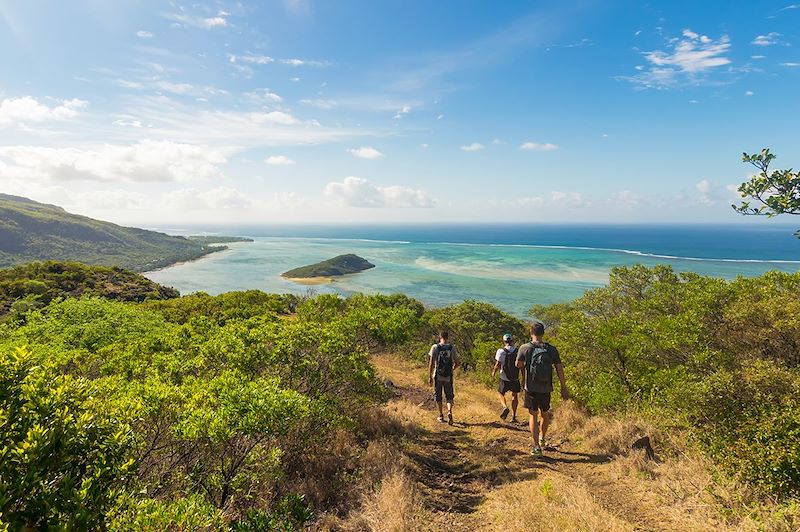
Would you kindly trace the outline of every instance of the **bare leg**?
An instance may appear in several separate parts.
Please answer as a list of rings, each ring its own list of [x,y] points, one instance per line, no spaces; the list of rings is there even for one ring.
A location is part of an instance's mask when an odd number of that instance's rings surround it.
[[[538,445],[539,427],[538,416],[538,411],[534,409],[529,409],[529,426],[532,437],[533,438],[534,446]]]
[[[516,392],[512,392],[512,399],[511,403],[512,407],[512,418],[516,419],[516,414],[519,401],[518,400],[518,393]]]
[[[541,434],[542,439],[544,439],[546,435],[548,429],[552,418],[552,413],[549,411],[542,413]]]
[[[498,395],[500,399],[500,403],[503,408],[507,408],[507,406],[505,394],[500,394],[502,393],[498,392]]]
[[[447,403],[447,408],[448,414],[451,414],[452,412],[452,407],[453,403],[449,401]]]

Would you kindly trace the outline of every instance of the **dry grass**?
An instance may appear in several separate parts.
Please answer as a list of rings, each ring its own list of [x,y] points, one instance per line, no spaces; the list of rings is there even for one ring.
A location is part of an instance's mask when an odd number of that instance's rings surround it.
[[[589,531],[606,531],[613,532],[634,530],[633,526],[621,519],[602,505],[592,494],[591,489],[579,480],[558,475],[542,479],[532,480],[511,484],[491,492],[481,508],[487,514],[487,521],[491,523],[490,530],[503,531]]]
[[[359,517],[366,525],[368,530],[376,532],[401,532],[411,530],[420,530],[425,522],[424,513],[418,500],[415,484],[406,473],[399,470],[384,477],[377,491],[372,494],[365,496]]]

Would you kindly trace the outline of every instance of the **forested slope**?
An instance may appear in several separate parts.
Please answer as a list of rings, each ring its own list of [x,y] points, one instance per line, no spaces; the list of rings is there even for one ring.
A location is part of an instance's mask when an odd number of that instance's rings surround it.
[[[212,246],[185,238],[142,229],[126,227],[69,213],[60,207],[39,203],[29,199],[4,194],[0,194],[0,268],[32,261],[57,260],[78,261],[88,264],[122,267],[136,271],[147,271],[181,261],[194,259],[214,251],[223,250],[225,246]]]
[[[570,500],[588,504],[562,516],[560,524],[588,529],[603,515],[618,515],[618,505],[625,502],[631,526],[658,526],[658,504],[673,513],[663,523],[683,523],[687,529],[740,528],[794,530],[800,522],[796,505],[800,482],[800,375],[796,366],[800,336],[800,274],[773,274],[731,282],[639,266],[613,270],[609,286],[591,291],[572,303],[532,310],[549,325],[548,339],[560,348],[575,402],[559,408],[553,430],[566,440],[551,474],[528,459],[525,431],[504,437],[492,411],[491,359],[505,331],[524,339],[525,324],[488,304],[471,301],[432,310],[405,296],[302,297],[249,291],[130,302],[107,299],[113,295],[64,299],[18,313],[0,324],[0,526],[174,530],[213,529],[247,530],[317,528],[386,530],[396,512],[395,530],[425,528],[432,511],[441,525],[487,523],[500,518],[513,486],[542,494],[537,503],[557,509]],[[456,427],[431,430],[433,418],[424,370],[426,353],[439,330],[449,330],[467,371],[457,374]],[[632,438],[650,436],[657,461],[631,451]],[[441,443],[464,460],[452,471],[442,457],[427,454]],[[596,454],[611,466],[597,472],[573,453]],[[444,486],[439,471],[459,495],[449,503],[435,498]],[[633,500],[656,506],[637,515]],[[415,490],[424,494],[421,509],[410,497]],[[379,354],[382,377],[373,364]]]

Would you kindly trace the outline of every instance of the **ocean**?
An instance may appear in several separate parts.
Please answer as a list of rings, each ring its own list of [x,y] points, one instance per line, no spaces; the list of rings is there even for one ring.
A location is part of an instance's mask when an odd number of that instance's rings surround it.
[[[740,275],[755,276],[770,270],[800,271],[800,241],[793,234],[795,227],[768,223],[741,225],[444,225],[397,225],[347,226],[343,225],[249,226],[157,228],[162,231],[180,234],[219,234],[253,237],[255,242],[229,244],[229,250],[145,274],[152,280],[178,289],[183,294],[201,291],[214,294],[235,290],[256,289],[278,293],[385,293],[404,293],[430,306],[442,306],[470,299],[486,301],[522,318],[532,305],[569,301],[607,282],[610,269],[616,266],[669,264],[677,271],[689,271],[731,279]],[[377,266],[359,274],[339,278],[333,283],[311,287],[286,280],[279,274],[295,267],[317,262],[344,253],[357,253]]]

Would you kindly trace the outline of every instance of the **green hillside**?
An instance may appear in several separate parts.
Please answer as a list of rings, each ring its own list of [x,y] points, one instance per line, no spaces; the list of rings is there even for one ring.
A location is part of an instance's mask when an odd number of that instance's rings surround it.
[[[295,278],[332,277],[360,272],[374,267],[376,267],[365,259],[353,254],[343,254],[315,264],[301,267],[290,270],[282,274],[282,277]]]
[[[35,262],[7,269],[0,270],[0,318],[9,313],[20,314],[46,305],[57,298],[91,296],[122,301],[137,301],[170,299],[179,297],[179,292],[172,288],[162,286],[137,273],[114,267],[90,266],[75,262]]]
[[[7,267],[28,262],[52,260],[79,261],[88,264],[122,267],[136,271],[148,271],[177,262],[195,259],[212,252],[223,250],[225,246],[212,246],[185,238],[142,229],[125,227],[69,213],[62,208],[11,195],[0,194],[0,267]]]

